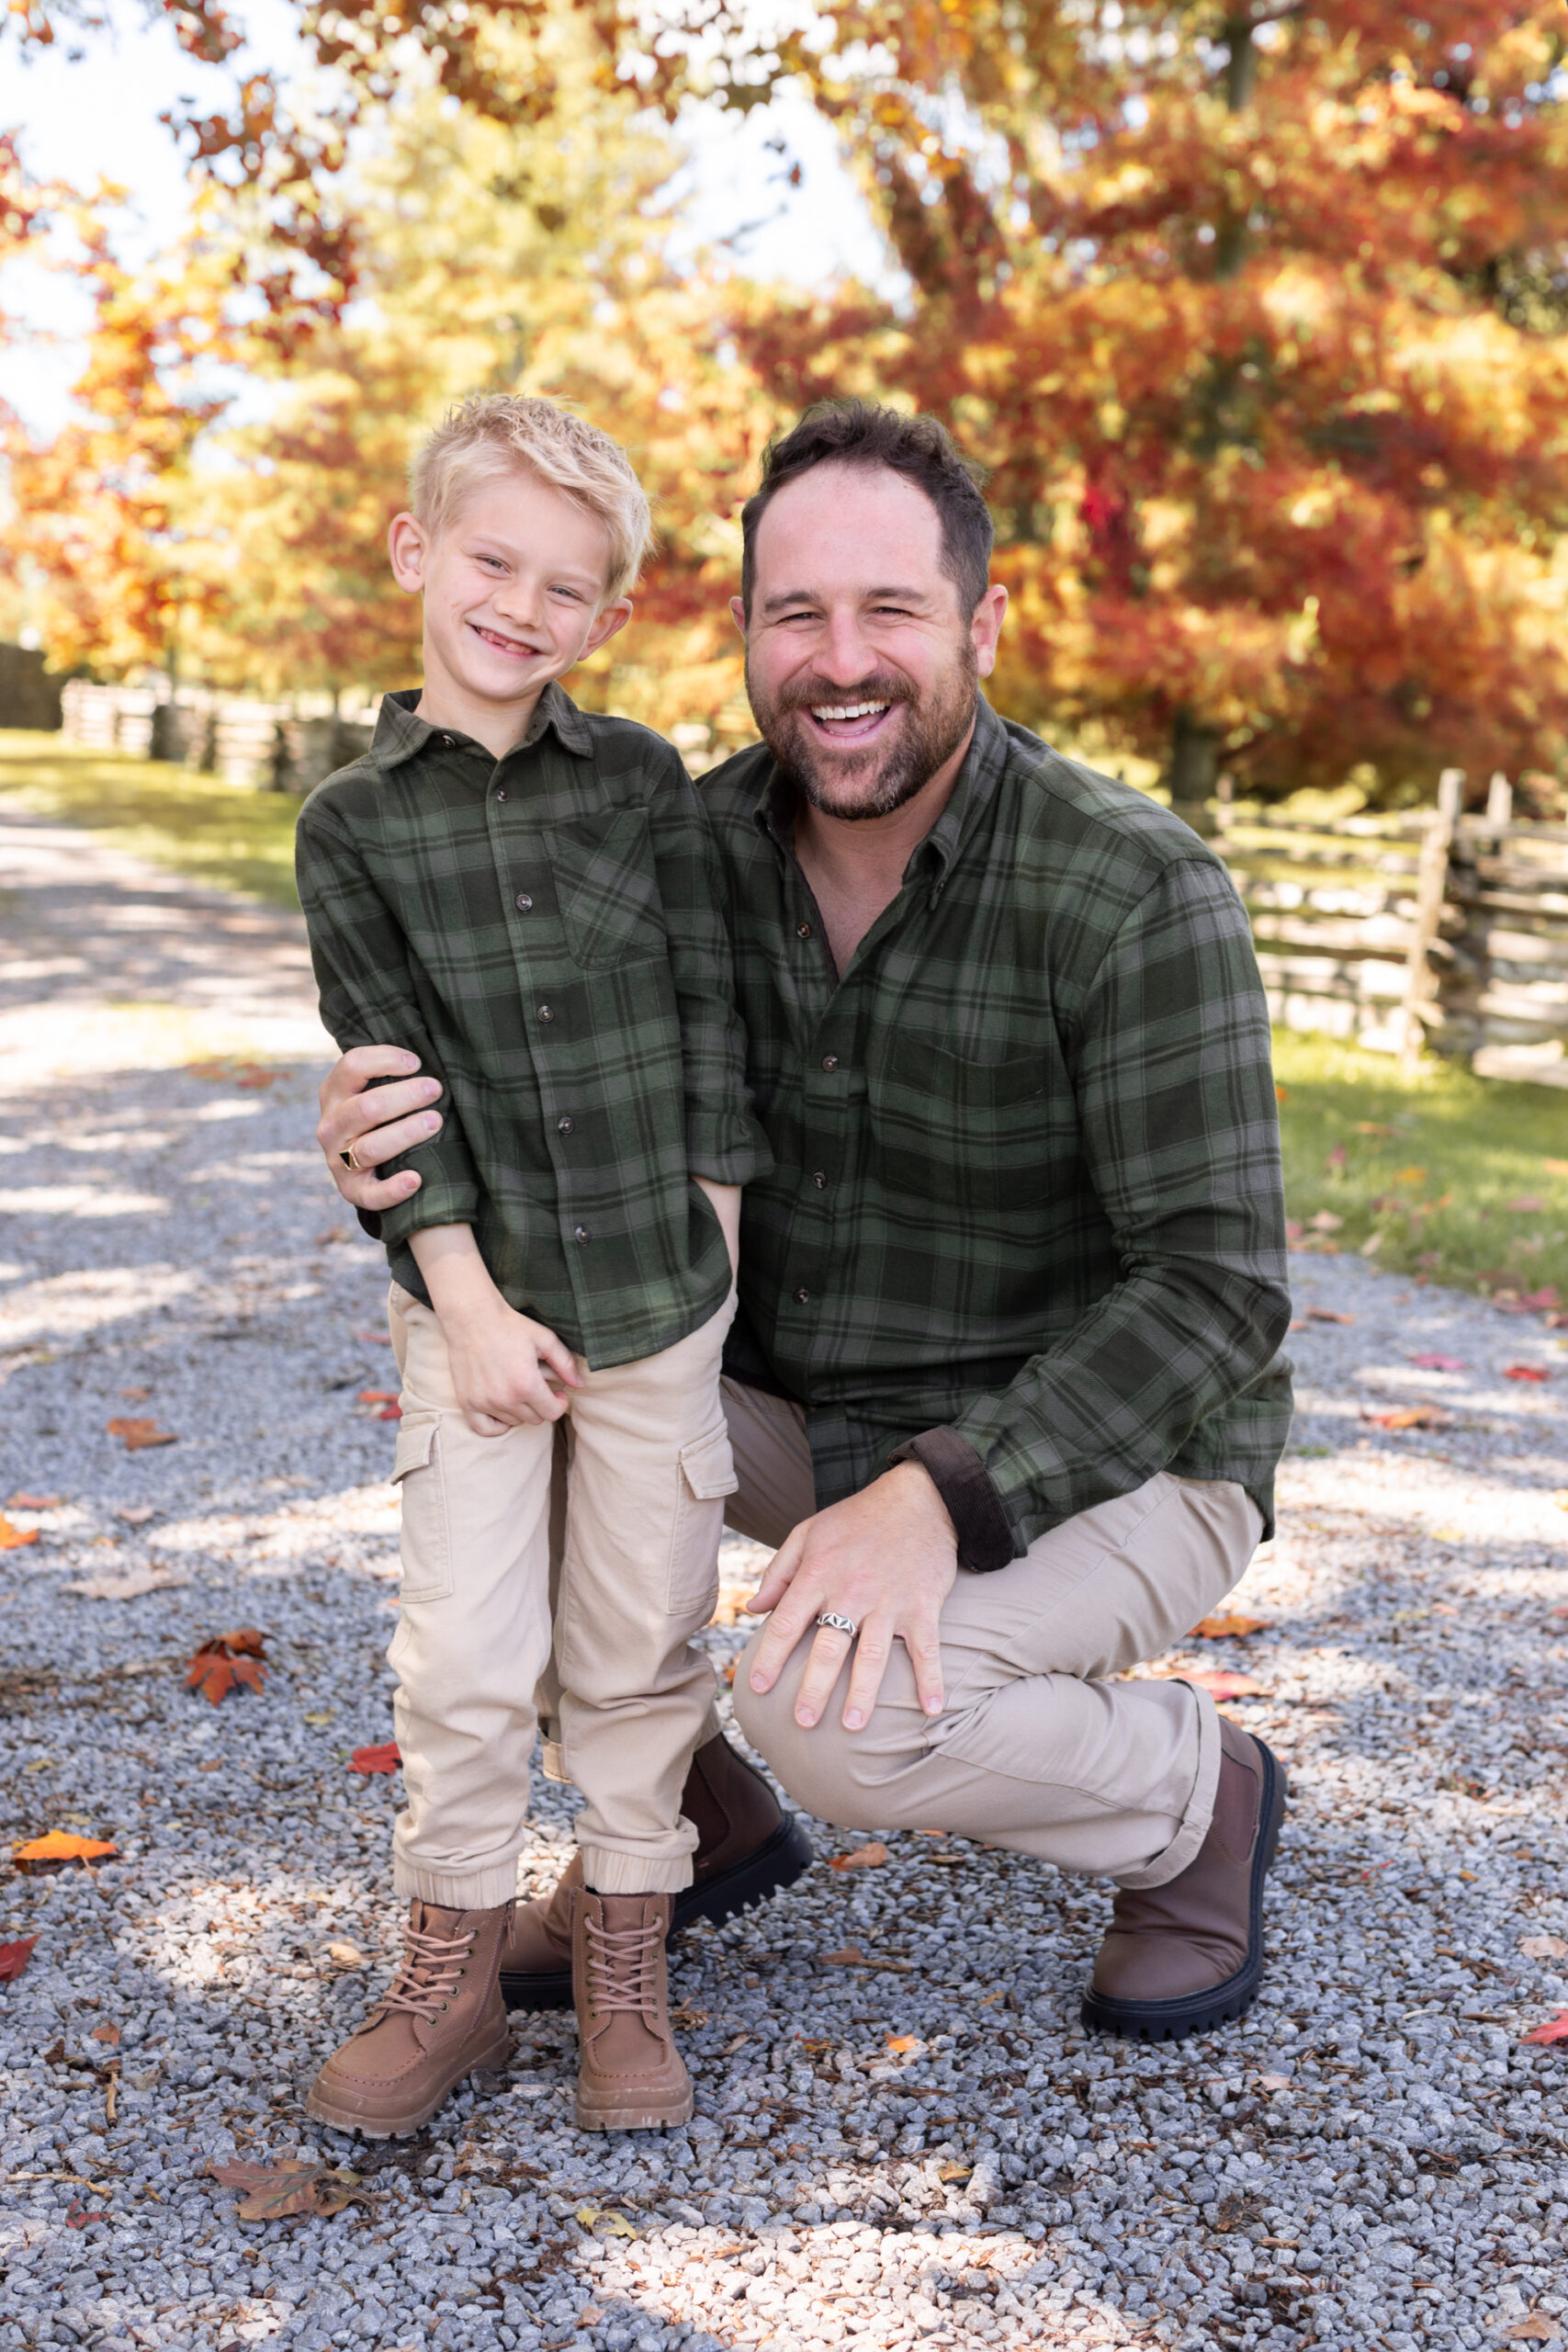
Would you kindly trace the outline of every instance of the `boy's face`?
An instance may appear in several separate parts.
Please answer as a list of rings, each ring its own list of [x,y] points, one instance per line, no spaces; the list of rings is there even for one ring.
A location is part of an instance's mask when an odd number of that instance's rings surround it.
[[[623,627],[632,609],[629,599],[604,601],[612,545],[604,526],[525,468],[477,485],[437,532],[405,513],[393,520],[389,541],[394,574],[402,588],[423,596],[424,705],[474,731],[465,711],[530,711],[540,692]]]

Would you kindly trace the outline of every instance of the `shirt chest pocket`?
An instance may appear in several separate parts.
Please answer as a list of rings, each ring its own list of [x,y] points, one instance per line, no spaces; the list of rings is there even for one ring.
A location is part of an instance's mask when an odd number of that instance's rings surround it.
[[[1048,1193],[1053,1120],[1050,1057],[1043,1051],[984,1061],[970,1060],[926,1040],[905,1036],[894,1040],[872,1082],[872,1106],[878,1170],[888,1190],[923,1204],[938,1204],[984,1215],[1038,1211]]]
[[[599,970],[664,956],[667,944],[647,811],[626,808],[608,816],[550,829],[547,840],[569,953],[581,969]]]

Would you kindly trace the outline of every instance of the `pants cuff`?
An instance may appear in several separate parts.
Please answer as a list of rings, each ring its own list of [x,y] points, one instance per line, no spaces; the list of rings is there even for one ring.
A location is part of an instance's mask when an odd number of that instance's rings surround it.
[[[1194,1860],[1207,1834],[1213,1817],[1222,1753],[1218,1713],[1211,1694],[1196,1685],[1187,1684],[1198,1712],[1198,1763],[1192,1789],[1177,1834],[1165,1849],[1139,1871],[1115,1873],[1115,1883],[1129,1890],[1153,1889],[1166,1884],[1179,1875]]]
[[[692,1883],[694,1872],[691,1853],[662,1856],[630,1854],[583,1844],[581,1850],[585,1885],[601,1894],[615,1895],[652,1893],[680,1893]]]
[[[479,1871],[456,1872],[427,1869],[396,1857],[393,1867],[394,1890],[400,1897],[421,1899],[448,1909],[479,1911],[499,1908],[516,1897],[518,1871],[516,1857],[502,1864],[491,1864]]]

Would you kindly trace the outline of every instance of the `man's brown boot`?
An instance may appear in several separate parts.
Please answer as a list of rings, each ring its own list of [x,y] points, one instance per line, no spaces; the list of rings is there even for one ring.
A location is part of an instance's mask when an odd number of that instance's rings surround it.
[[[611,1896],[581,1886],[572,1898],[572,1974],[581,2046],[575,2119],[582,2130],[634,2130],[684,2123],[693,2114],[692,2083],[673,2039],[669,2015],[666,1942],[673,1902],[669,1893]]]
[[[1120,1889],[1081,2010],[1085,2024],[1138,2040],[1178,2040],[1237,2018],[1256,1996],[1262,1973],[1262,1913],[1265,1877],[1275,1855],[1287,1792],[1286,1772],[1266,1745],[1222,1715],[1220,1770],[1212,1823],[1195,1859],[1179,1876],[1156,1889]]]
[[[696,1751],[682,1794],[681,1810],[697,1829],[699,1842],[693,1858],[694,1883],[674,1897],[671,1935],[703,1917],[718,1924],[797,1880],[813,1858],[813,1848],[799,1818],[784,1813],[764,1778],[720,1735]],[[502,1988],[509,2007],[533,2009],[570,2005],[572,1997],[570,1899],[582,1883],[581,1862],[575,1857],[549,1896],[516,1905],[501,1960]]]
[[[455,2086],[475,2068],[504,2066],[511,2044],[498,1979],[499,1956],[512,1905],[461,1912],[414,1900],[411,1905],[404,1956],[393,1984],[354,2034],[321,2067],[307,2100],[307,2113],[322,2122],[374,2139],[412,2133],[427,2122]]]

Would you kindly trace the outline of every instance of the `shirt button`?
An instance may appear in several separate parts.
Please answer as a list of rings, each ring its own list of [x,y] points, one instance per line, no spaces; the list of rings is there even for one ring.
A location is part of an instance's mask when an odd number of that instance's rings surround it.
[[[809,939],[812,935],[812,927],[810,923],[806,922],[801,922],[796,928],[798,937],[803,940]]]
[[[830,1072],[836,1071],[839,1067],[839,1057],[835,1055],[829,1054],[822,1057],[821,1067],[824,1071]]]
[[[584,1226],[579,1225],[574,1229],[573,1237],[575,1241],[581,1244],[588,1242],[590,1238],[590,1230]]]
[[[812,1182],[817,1189],[825,1189],[828,1180],[826,1171],[818,1170],[814,1172]]]
[[[563,1135],[570,1135],[573,1130],[574,1122],[570,1115],[562,1115],[558,1121],[558,1132]]]
[[[443,747],[449,748],[456,748],[456,739],[448,733],[444,733],[440,738]]]
[[[537,1007],[537,1017],[543,1023],[552,1022],[555,1017],[553,1008],[546,1004]]]
[[[804,1287],[798,1287],[794,1293],[794,1297],[795,1302],[803,1305],[809,1302],[810,1295],[809,1290]]]
[[[509,797],[505,786],[496,788],[495,797],[498,801],[504,802]]]
[[[525,913],[531,910],[534,903],[530,895],[519,892],[514,898],[514,907],[520,911]]]

